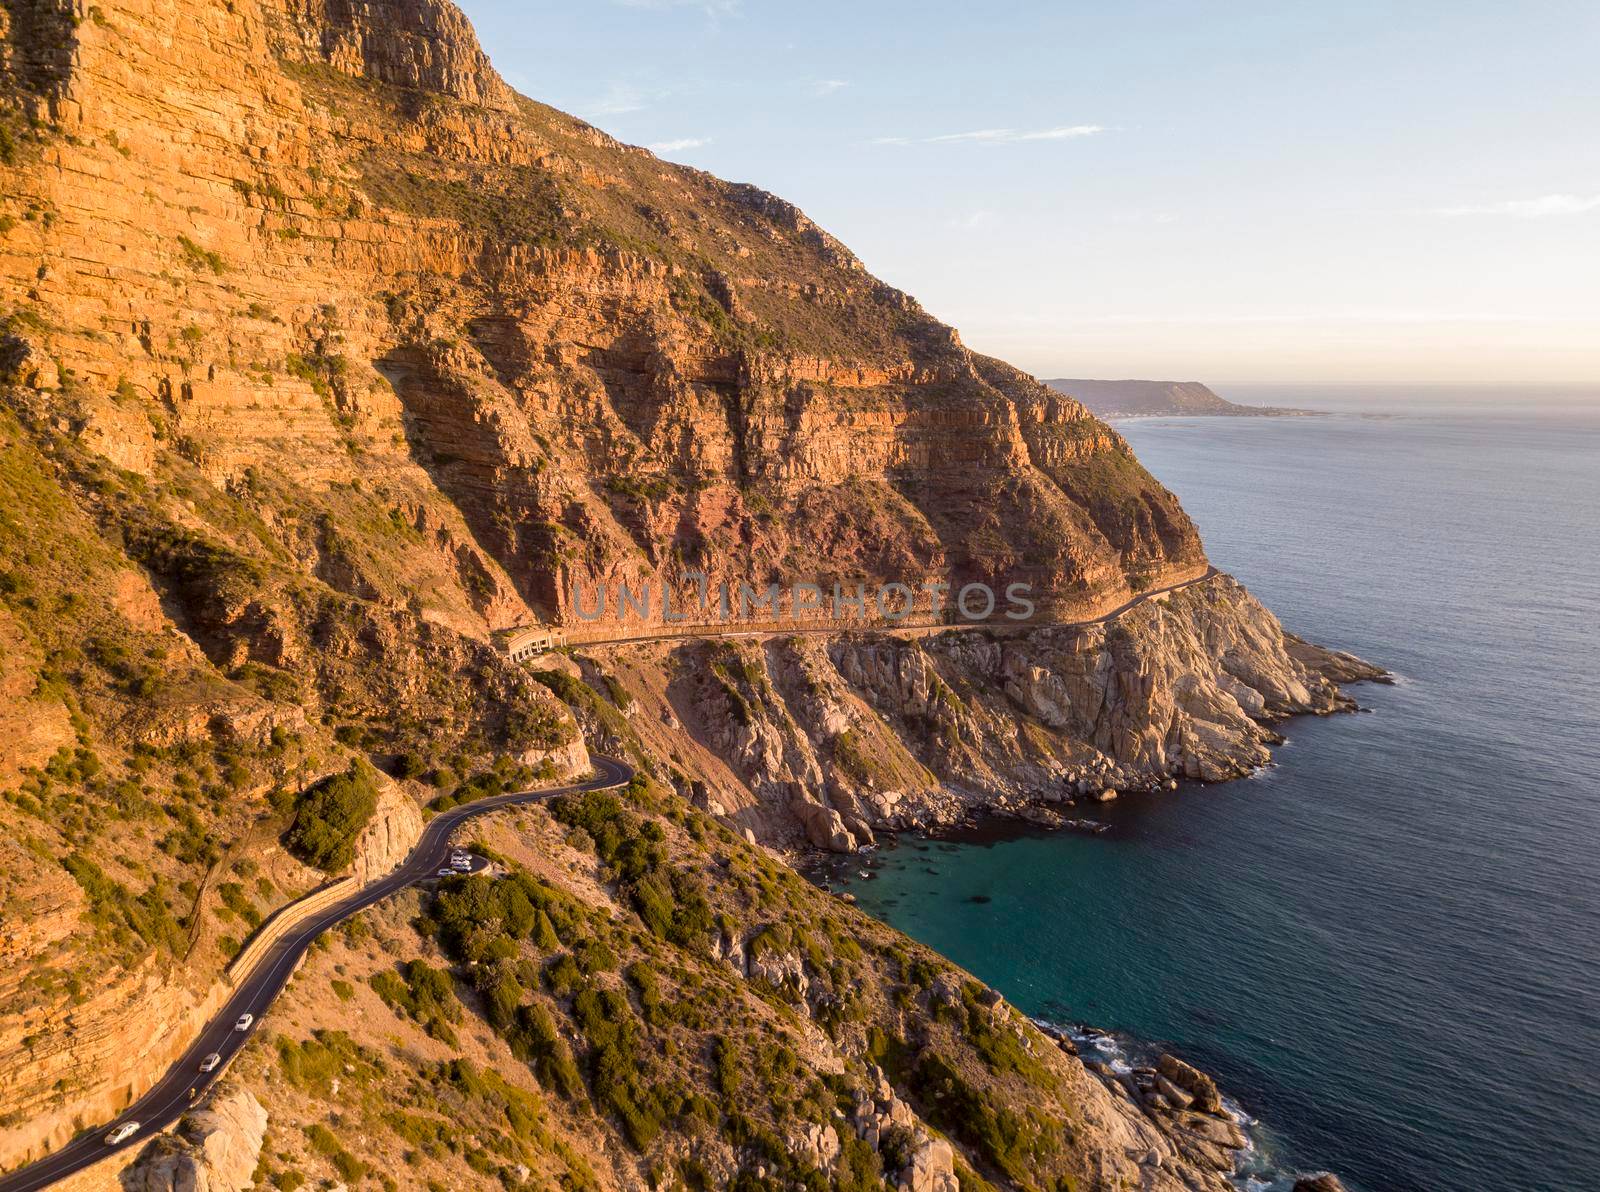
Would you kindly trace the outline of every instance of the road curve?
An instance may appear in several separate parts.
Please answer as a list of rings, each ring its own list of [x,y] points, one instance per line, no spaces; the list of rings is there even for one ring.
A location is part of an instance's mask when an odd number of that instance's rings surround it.
[[[177,1120],[191,1105],[189,1089],[204,1090],[218,1077],[252,1032],[233,1031],[233,1023],[244,1013],[252,1013],[258,1021],[287,982],[306,950],[321,932],[399,890],[432,877],[448,858],[449,840],[456,827],[470,818],[509,806],[542,802],[565,794],[613,788],[629,782],[635,772],[625,762],[594,755],[598,775],[588,782],[544,790],[509,793],[452,808],[429,821],[412,853],[400,867],[298,926],[268,951],[209,1024],[161,1080],[114,1121],[84,1133],[53,1154],[0,1178],[0,1192],[35,1192],[124,1148],[140,1145]],[[1108,623],[1149,600],[1208,580],[1221,573],[1210,565],[1203,575],[1142,593],[1104,615],[1083,621],[1063,622],[1051,627],[1074,628]],[[103,1136],[123,1121],[139,1121],[140,1131],[118,1146],[106,1146]],[[221,1054],[224,1063],[209,1076],[198,1073],[199,1060],[213,1051]],[[932,631],[996,628],[992,623],[952,624]],[[597,646],[658,639],[642,637],[583,644]],[[758,633],[732,631],[722,634],[685,634],[694,637],[750,636]],[[839,634],[841,629],[790,630],[794,633]],[[1019,628],[1039,628],[1036,622]]]
[[[598,774],[589,781],[550,789],[508,793],[460,805],[438,814],[427,823],[416,846],[401,866],[297,926],[268,950],[202,1032],[156,1084],[113,1121],[79,1135],[59,1151],[0,1178],[0,1192],[34,1192],[126,1148],[143,1144],[175,1121],[192,1105],[189,1090],[206,1091],[254,1031],[236,1032],[232,1026],[245,1012],[255,1016],[257,1025],[318,935],[350,916],[413,884],[432,878],[448,861],[451,835],[464,821],[505,807],[548,801],[562,795],[624,786],[635,774],[631,766],[614,759],[591,755]],[[103,1142],[107,1133],[126,1120],[141,1123],[138,1132],[117,1147]],[[218,1052],[224,1061],[216,1072],[201,1075],[197,1067],[206,1054]]]

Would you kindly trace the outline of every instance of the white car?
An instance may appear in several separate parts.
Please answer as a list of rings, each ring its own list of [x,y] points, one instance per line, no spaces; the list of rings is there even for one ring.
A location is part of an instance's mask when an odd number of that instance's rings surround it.
[[[459,856],[457,857],[452,857],[450,864],[456,870],[462,871],[471,870],[473,863],[471,856]]]
[[[237,1032],[241,1032],[248,1031],[255,1021],[253,1014],[245,1013],[238,1018],[233,1029]]]
[[[436,876],[442,878],[456,876],[458,871],[451,867],[443,867],[436,871]]]
[[[130,1121],[119,1125],[108,1134],[105,1139],[105,1144],[109,1146],[118,1145],[134,1135],[140,1129],[140,1123],[136,1121]]]
[[[219,1053],[213,1052],[204,1057],[200,1062],[198,1070],[203,1073],[209,1073],[215,1070],[220,1064],[222,1058]]]

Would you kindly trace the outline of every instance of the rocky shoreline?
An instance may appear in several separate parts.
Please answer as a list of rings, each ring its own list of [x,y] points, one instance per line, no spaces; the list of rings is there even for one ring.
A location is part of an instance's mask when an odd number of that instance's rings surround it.
[[[1035,1018],[1034,1024],[1102,1083],[1111,1094],[1147,1117],[1191,1164],[1223,1174],[1244,1192],[1346,1192],[1338,1176],[1325,1172],[1301,1174],[1282,1170],[1263,1154],[1251,1129],[1256,1121],[1220,1092],[1214,1079],[1173,1054],[1083,1023],[1068,1027]],[[1118,800],[1124,794],[1177,793],[1183,784],[1176,778],[1120,776],[1109,762],[1102,761],[1083,776],[1064,780],[1053,788],[998,794],[980,806],[964,805],[959,818],[915,830],[920,840],[995,843],[1027,834],[1072,831],[1096,835],[1110,830],[1111,825],[1078,812]],[[894,849],[901,842],[898,832],[880,832],[872,844],[841,857],[838,851],[810,846],[797,852],[796,867],[819,887],[853,904],[856,896],[834,887],[833,879],[853,868],[865,881],[880,864],[878,848]],[[1285,632],[1285,648],[1297,661],[1339,685],[1364,681],[1392,684],[1392,674],[1350,654],[1326,650]],[[1360,710],[1355,701],[1339,690],[1336,701],[1321,712]],[[1135,1161],[1159,1165],[1160,1157],[1153,1151]],[[1280,744],[1285,738],[1272,732],[1269,743]],[[1274,763],[1263,761],[1251,774]]]
[[[1107,1088],[1144,1113],[1179,1144],[1180,1152],[1193,1163],[1226,1171],[1233,1182],[1247,1192],[1345,1192],[1343,1183],[1332,1173],[1297,1174],[1283,1169],[1263,1150],[1255,1131],[1257,1121],[1219,1090],[1213,1078],[1166,1050],[1087,1025],[1063,1026],[1035,1018],[1035,1025],[1100,1079]]]

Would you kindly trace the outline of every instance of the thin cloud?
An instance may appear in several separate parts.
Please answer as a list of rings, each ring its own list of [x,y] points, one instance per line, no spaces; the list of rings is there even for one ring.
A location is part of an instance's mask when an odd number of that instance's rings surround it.
[[[850,86],[847,81],[835,79],[825,79],[812,82],[812,92],[814,96],[821,98],[834,94]]]
[[[876,138],[872,143],[882,145],[947,144],[957,143],[1008,144],[1075,139],[1099,135],[1109,130],[1104,126],[1093,124],[1080,124],[1033,130],[1019,130],[1008,128],[984,129],[917,138],[890,136]]]
[[[689,137],[668,140],[649,144],[645,147],[657,155],[677,152],[701,147],[712,143],[712,138]]]
[[[1536,218],[1580,214],[1600,209],[1600,195],[1551,194],[1534,198],[1510,200],[1485,204],[1467,205],[1434,209],[1432,214],[1454,217],[1467,216],[1504,216],[1518,218]]]
[[[589,117],[615,116],[645,110],[651,97],[638,88],[627,84],[613,82],[604,94],[583,109],[582,114]]]
[[[613,0],[622,7],[652,10],[687,9],[700,11],[711,17],[729,16],[736,15],[742,7],[742,0]]]

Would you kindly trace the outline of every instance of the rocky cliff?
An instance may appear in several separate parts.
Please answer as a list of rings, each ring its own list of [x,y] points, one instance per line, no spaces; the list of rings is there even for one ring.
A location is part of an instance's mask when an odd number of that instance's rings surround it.
[[[1173,788],[1179,780],[1214,782],[1242,776],[1269,762],[1275,722],[1296,714],[1327,714],[1356,706],[1337,684],[1383,676],[1376,667],[1296,640],[1238,582],[1218,575],[1139,606],[1108,623],[1001,631],[953,630],[923,635],[775,636],[756,640],[607,647],[578,655],[592,693],[573,705],[610,748],[648,759],[688,797],[773,842],[848,851],[872,842],[877,831],[939,827],[988,810],[1025,815],[1045,823],[1060,821],[1073,803],[1091,804],[1122,792]]]
[[[239,495],[302,566],[344,593],[418,602],[427,617],[474,631],[541,619],[572,621],[572,592],[654,578],[688,594],[685,570],[752,584],[868,580],[1032,581],[1050,608],[1095,611],[1204,563],[1194,527],[1115,435],[1078,405],[999,362],[974,355],[908,297],[871,278],[848,251],[782,199],[667,163],[508,91],[450,4],[244,1],[228,6],[136,0],[98,4],[89,20],[58,20],[61,4],[10,4],[16,46],[26,19],[37,49],[57,33],[49,80],[11,55],[12,114],[0,278],[11,304],[10,370],[77,439],[121,468],[150,477],[165,454],[183,455],[214,487]],[[370,479],[356,502],[394,525],[362,526],[335,508],[356,476]],[[382,565],[402,545],[408,584]],[[372,543],[373,529],[392,530],[412,541]]]

